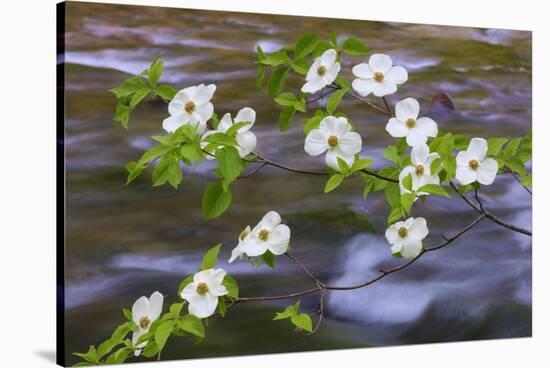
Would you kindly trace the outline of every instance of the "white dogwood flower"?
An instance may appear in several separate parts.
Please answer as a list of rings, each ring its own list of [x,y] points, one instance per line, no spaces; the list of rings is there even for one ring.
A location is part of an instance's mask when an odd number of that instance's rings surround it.
[[[369,63],[363,63],[356,65],[352,68],[352,72],[357,78],[352,81],[352,88],[359,94],[364,97],[372,93],[377,97],[381,97],[397,92],[397,86],[406,82],[408,78],[408,74],[405,68],[401,66],[394,66],[390,57],[384,54],[373,54],[369,59]]]
[[[418,117],[420,109],[418,101],[412,98],[407,98],[398,102],[395,107],[395,111],[396,117],[389,120],[386,126],[386,130],[393,138],[406,137],[407,144],[413,147],[427,142],[428,137],[436,137],[438,133],[438,128],[436,123],[431,118],[425,117]]]
[[[234,119],[232,119],[231,114],[227,113],[222,117],[216,130],[207,131],[201,138],[201,148],[205,148],[209,143],[202,140],[210,135],[217,133],[227,133],[232,126],[239,123],[249,123],[242,126],[233,133],[233,136],[239,145],[237,149],[241,158],[245,157],[249,154],[256,148],[257,140],[255,135],[250,130],[254,124],[256,117],[256,113],[251,107],[245,107],[240,110]],[[215,158],[215,150],[210,154],[206,154],[204,158],[211,160]]]
[[[163,128],[169,133],[173,132],[183,125],[188,124],[197,127],[198,134],[203,134],[206,129],[206,123],[211,117],[214,111],[213,104],[210,102],[216,89],[216,85],[212,84],[207,86],[200,84],[201,85],[188,87],[178,91],[168,106],[170,116],[163,121]]]
[[[231,263],[236,259],[243,256],[245,254],[242,250],[242,244],[243,246],[245,240],[247,239],[251,232],[251,230],[250,226],[247,226],[241,233],[238,240],[238,244],[232,251],[231,256],[228,262]]]
[[[337,158],[342,158],[349,166],[353,165],[355,159],[355,155],[361,151],[362,143],[361,136],[357,133],[351,131],[352,127],[345,117],[326,116],[320,123],[319,128],[311,130],[306,137],[304,148],[305,152],[312,156],[317,156],[325,152],[326,164],[334,170],[340,171]]]
[[[229,294],[226,288],[222,283],[226,275],[226,271],[222,269],[208,269],[196,273],[193,277],[193,281],[184,288],[181,293],[181,297],[189,303],[189,313],[199,318],[206,318],[214,314],[218,303],[218,297]]]
[[[288,226],[284,224],[281,224],[281,217],[276,211],[269,211],[245,238],[239,251],[250,257],[260,256],[268,250],[275,255],[282,255],[287,251],[290,239],[291,232]]]
[[[340,63],[336,61],[337,53],[335,49],[328,49],[321,56],[315,59],[306,76],[306,82],[301,89],[302,92],[307,93],[314,93],[320,90],[324,87],[331,84],[336,78],[341,68]]]
[[[412,165],[404,167],[399,176],[399,181],[401,194],[410,193],[410,191],[403,186],[403,181],[407,176],[411,175],[412,181],[412,190],[416,191],[423,186],[429,184],[439,184],[440,180],[438,175],[432,175],[431,170],[431,164],[441,156],[437,153],[430,153],[429,148],[426,144],[421,144],[412,148],[411,157]],[[419,192],[416,194],[419,196],[427,195],[429,193]]]
[[[395,223],[388,228],[385,233],[386,238],[392,247],[391,248],[392,254],[396,255],[400,254],[403,258],[413,258],[419,255],[422,250],[422,241],[429,233],[425,219],[420,217],[416,218],[411,217],[405,221]]]
[[[498,163],[494,159],[486,157],[488,146],[487,141],[482,138],[472,138],[466,151],[459,152],[456,158],[457,167],[456,170],[456,179],[463,185],[467,185],[476,181],[484,185],[489,185],[493,183],[498,171]]]
[[[144,296],[140,297],[134,304],[132,308],[132,317],[133,321],[137,326],[137,330],[133,332],[132,342],[134,346],[140,337],[148,332],[152,323],[159,318],[162,312],[163,302],[163,295],[157,291],[152,294],[149,299]],[[147,343],[147,340],[138,346],[134,352],[134,356],[139,356]]]

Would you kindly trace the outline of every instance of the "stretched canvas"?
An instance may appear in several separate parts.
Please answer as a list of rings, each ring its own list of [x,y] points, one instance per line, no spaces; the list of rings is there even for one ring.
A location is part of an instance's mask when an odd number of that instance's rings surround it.
[[[531,32],[523,31],[384,22],[90,3],[70,2],[58,4],[58,188],[59,192],[58,271],[58,363],[66,367],[167,360],[524,337],[532,336],[531,187]]]

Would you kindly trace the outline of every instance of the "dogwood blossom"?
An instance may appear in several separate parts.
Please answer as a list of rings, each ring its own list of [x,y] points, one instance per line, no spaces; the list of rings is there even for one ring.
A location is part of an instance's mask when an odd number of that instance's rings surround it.
[[[163,128],[168,132],[173,132],[183,125],[188,124],[195,126],[199,134],[203,134],[206,129],[206,123],[211,117],[214,111],[213,104],[210,102],[216,89],[216,85],[212,84],[207,86],[200,84],[201,85],[188,87],[178,91],[168,105],[168,109],[170,116],[163,121]]]
[[[209,143],[202,140],[210,135],[217,133],[227,133],[232,126],[239,123],[250,123],[241,127],[234,133],[234,137],[238,144],[237,149],[241,158],[245,157],[249,154],[256,148],[257,140],[255,135],[250,130],[254,124],[256,117],[256,113],[251,107],[245,107],[239,111],[234,119],[231,118],[231,114],[227,113],[222,117],[216,130],[207,131],[201,138],[201,148],[205,148]],[[206,154],[204,158],[211,160],[215,158],[215,150],[210,154]]]
[[[373,54],[369,59],[369,63],[363,63],[356,65],[351,69],[353,73],[357,78],[352,81],[352,88],[359,94],[364,97],[372,93],[377,97],[381,97],[397,92],[397,86],[406,82],[408,78],[408,74],[405,68],[401,66],[394,66],[390,57],[384,54]]]
[[[215,311],[218,304],[218,297],[229,294],[226,288],[222,283],[226,275],[226,271],[222,269],[208,269],[196,273],[193,277],[193,281],[184,288],[181,293],[181,297],[189,303],[189,313],[199,318],[206,318],[214,314]]]
[[[428,137],[436,137],[438,133],[438,128],[436,123],[431,118],[425,117],[418,117],[420,109],[418,101],[412,98],[407,98],[398,102],[395,107],[395,113],[396,117],[389,120],[386,126],[386,130],[393,138],[406,137],[407,144],[413,147],[427,142]]]
[[[456,170],[456,179],[463,185],[467,185],[476,181],[484,185],[489,185],[493,183],[498,171],[498,163],[494,159],[486,157],[488,146],[487,141],[482,138],[472,138],[466,151],[459,152],[456,158],[457,167]]]
[[[410,193],[410,191],[403,186],[403,181],[407,176],[411,175],[412,179],[412,190],[416,191],[423,186],[429,184],[439,184],[440,180],[438,175],[432,175],[431,170],[431,164],[441,156],[437,153],[430,153],[429,148],[426,144],[420,144],[412,148],[411,157],[412,165],[404,167],[399,176],[399,181],[401,194]],[[416,194],[419,196],[427,195],[429,193],[419,192]]]
[[[419,255],[422,250],[422,240],[429,234],[426,221],[423,217],[413,218],[411,217],[405,221],[397,222],[389,227],[386,231],[385,234],[387,241],[392,245],[391,250],[393,255],[400,255],[405,258],[413,258]]]
[[[340,63],[336,61],[337,53],[335,49],[328,49],[321,56],[315,59],[306,76],[306,82],[301,89],[302,92],[307,93],[314,93],[320,90],[324,87],[331,84],[336,78],[341,68]]]
[[[319,128],[311,130],[306,137],[304,148],[305,152],[312,156],[317,156],[326,152],[325,160],[327,165],[333,169],[339,171],[338,158],[342,159],[350,166],[355,162],[355,155],[361,151],[362,143],[361,136],[357,133],[351,131],[352,127],[345,117],[326,116],[320,123]]]
[[[132,310],[132,316],[133,322],[137,325],[137,329],[133,333],[132,342],[134,346],[140,337],[148,332],[152,323],[159,318],[162,312],[163,302],[163,295],[157,291],[148,298],[144,296],[140,297],[133,305]],[[146,345],[148,341],[145,341],[138,346],[134,352],[134,356],[139,356]]]
[[[242,250],[242,246],[244,242],[248,237],[251,232],[251,230],[250,226],[247,226],[241,233],[238,240],[238,244],[232,251],[231,256],[228,262],[231,263],[236,259],[239,257],[241,257],[245,254]]]
[[[269,211],[244,239],[239,251],[250,257],[260,256],[268,250],[275,255],[282,255],[287,251],[291,235],[290,228],[286,225],[281,223],[281,217],[276,211]]]

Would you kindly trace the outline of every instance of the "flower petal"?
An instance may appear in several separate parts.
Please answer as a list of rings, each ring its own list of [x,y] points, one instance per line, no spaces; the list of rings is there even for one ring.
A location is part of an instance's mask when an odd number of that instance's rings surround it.
[[[361,63],[357,65],[355,65],[352,69],[352,71],[353,75],[359,78],[366,79],[372,79],[374,73],[370,67],[369,64],[365,63]]]
[[[429,233],[426,220],[422,217],[418,217],[414,219],[412,223],[408,229],[408,235],[411,240],[421,240],[425,238],[428,234]]]
[[[149,306],[148,315],[151,322],[156,320],[157,319],[158,319],[162,312],[164,296],[159,292],[157,291],[150,296],[149,302]]]
[[[336,62],[332,66],[328,68],[323,77],[326,85],[330,85],[337,77],[341,67],[340,63]]]
[[[321,120],[320,125],[320,129],[327,135],[335,135],[339,138],[344,134],[351,131],[351,126],[348,122],[346,118],[342,117],[328,116]]]
[[[412,147],[414,147],[420,144],[425,144],[427,141],[427,137],[421,130],[417,128],[412,128],[414,129],[409,129],[409,133],[407,135],[406,140],[408,145]]]
[[[322,89],[326,84],[324,78],[320,76],[315,76],[305,83],[301,89],[302,92],[307,93],[314,93]]]
[[[205,103],[207,104],[200,105],[196,107],[194,112],[193,113],[193,114],[199,122],[205,122],[209,120],[212,116],[214,111],[213,104],[211,103]]]
[[[490,158],[486,158],[481,161],[479,166],[477,170],[477,181],[481,184],[485,185],[489,185],[493,183],[497,174],[498,170],[498,164],[495,159]]]
[[[354,155],[347,155],[338,149],[332,149],[327,151],[325,158],[326,164],[333,169],[339,172],[340,172],[340,168],[338,164],[338,160],[337,159],[339,158],[343,160],[351,167],[354,163],[355,159]]]
[[[227,114],[224,114],[219,123],[217,129],[220,131],[225,133],[233,124],[233,121],[231,117],[230,113],[225,113]]]
[[[209,290],[212,295],[216,296],[220,296],[227,295],[228,293],[228,291],[224,285],[218,284],[212,284],[214,285],[209,285]]]
[[[197,286],[197,282],[192,282],[185,286],[180,295],[182,299],[186,300],[190,303],[194,301],[195,299],[199,297],[198,293],[196,291]]]
[[[170,115],[176,115],[180,114],[185,111],[185,104],[190,100],[189,93],[191,87],[178,91],[168,105],[168,111]]]
[[[411,159],[413,164],[416,165],[425,165],[428,157],[429,151],[429,147],[425,144],[420,144],[415,146],[414,146],[411,151]]]
[[[383,54],[373,54],[369,59],[369,65],[370,67],[373,72],[379,72],[385,74],[390,71],[390,70],[392,66],[392,62],[391,58],[387,55]]]
[[[309,81],[319,76],[317,71],[319,67],[321,64],[321,59],[319,56],[312,64],[308,71],[308,72],[305,79],[307,80],[305,81]]]
[[[239,145],[238,149],[240,157],[243,158],[249,154],[256,148],[257,140],[255,134],[250,131],[245,131],[245,132],[237,134],[235,138]]]
[[[399,237],[398,232],[398,226],[395,225],[397,224],[394,224],[387,228],[387,229],[385,233],[385,236],[389,244],[394,244],[398,238]]]
[[[214,284],[220,284],[224,281],[223,280],[227,274],[225,270],[224,270],[220,268],[216,269],[212,269],[209,275],[209,279],[208,282],[209,286],[213,285]]]
[[[169,116],[168,118],[164,119],[162,125],[164,130],[165,130],[169,133],[171,133],[178,129],[179,127],[188,123],[189,121],[190,115],[186,113],[179,113],[181,114]]]
[[[332,66],[332,65],[336,60],[337,54],[336,50],[332,49],[328,49],[330,50],[327,50],[321,55],[320,60],[322,65],[328,68]]]
[[[488,146],[487,142],[485,139],[481,138],[472,138],[467,149],[468,154],[470,155],[472,159],[474,159],[478,161],[482,161],[485,157],[487,152]]]
[[[310,131],[305,140],[304,148],[305,152],[311,156],[317,156],[321,154],[326,151],[329,147],[328,142],[328,137],[319,129],[314,129]]]
[[[210,316],[215,312],[218,302],[218,297],[210,293],[206,293],[206,294],[195,299],[189,303],[189,313],[199,318],[206,318]]]
[[[363,97],[364,97],[372,93],[377,83],[372,79],[354,79],[352,82],[352,87],[357,93]]]
[[[268,243],[257,238],[251,237],[243,242],[241,249],[247,256],[252,257],[258,256],[263,254],[267,251],[268,247]]]
[[[196,105],[203,105],[207,103],[212,99],[213,95],[216,90],[216,86],[213,84],[206,86],[204,84],[200,84],[202,85],[197,86],[194,92],[194,97],[193,101],[194,101]]]
[[[407,98],[400,101],[396,104],[395,109],[396,116],[400,121],[405,122],[410,118],[416,120],[420,111],[420,107],[418,101],[412,98]]]
[[[397,91],[397,87],[396,84],[389,80],[384,79],[382,82],[375,82],[373,90],[372,94],[378,97],[381,97],[395,93]]]
[[[467,185],[472,183],[476,181],[477,180],[477,176],[476,171],[472,170],[470,167],[466,166],[457,166],[456,172],[455,176],[461,185]]]
[[[434,122],[431,118],[425,117],[421,117],[416,120],[417,129],[419,129],[428,137],[436,137],[438,133],[438,127],[435,121]]]
[[[236,259],[244,254],[242,251],[241,246],[242,243],[240,243],[232,250],[231,255],[228,261],[228,263],[231,263],[235,261]]]
[[[360,152],[362,147],[362,141],[361,137],[358,133],[354,132],[348,132],[341,136],[338,141],[338,146],[343,153],[347,155],[354,155]]]
[[[133,322],[139,325],[139,320],[143,317],[148,315],[149,305],[149,301],[146,296],[142,296],[133,304],[132,311]]]
[[[249,130],[253,125],[256,119],[256,111],[249,107],[245,107],[240,110],[239,111],[234,119],[236,123],[239,122],[248,122],[252,123],[243,127],[238,130],[239,133],[244,133],[244,132]]]
[[[409,130],[404,122],[401,121],[395,118],[391,118],[388,122],[385,129],[391,136],[397,138],[401,137],[405,137],[408,134]]]
[[[270,212],[266,213],[260,222],[262,228],[271,231],[279,224],[281,223],[281,218],[279,214],[275,211],[268,211]]]
[[[282,255],[287,251],[289,243],[290,237],[290,229],[287,225],[283,224],[278,224],[273,230],[270,234],[268,240],[268,249],[275,255]]]
[[[408,74],[405,68],[401,66],[395,66],[390,69],[390,71],[386,73],[384,77],[395,84],[402,84],[406,82],[408,78]]]
[[[456,157],[457,167],[469,167],[469,162],[472,158],[468,153],[467,151],[460,151],[457,155]]]
[[[416,257],[421,253],[422,249],[422,242],[418,241],[412,241],[404,244],[400,252],[401,256],[407,259],[411,259]]]

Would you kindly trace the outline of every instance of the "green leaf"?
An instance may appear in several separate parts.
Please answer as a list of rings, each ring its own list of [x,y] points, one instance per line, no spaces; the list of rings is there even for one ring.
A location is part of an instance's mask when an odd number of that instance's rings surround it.
[[[194,315],[188,314],[183,317],[178,323],[179,328],[196,336],[203,338],[205,337],[205,331],[204,326],[201,320]]]
[[[506,162],[506,166],[516,173],[522,176],[526,176],[526,169],[524,163],[520,160],[516,158],[513,158]]]
[[[312,56],[316,58],[323,54],[326,50],[334,48],[334,47],[330,42],[323,40],[319,40],[316,45],[313,51],[312,52]]]
[[[155,167],[153,171],[152,176],[153,186],[159,186],[164,184],[168,181],[176,190],[183,177],[182,171],[179,165],[179,161],[173,156],[168,155],[163,157]]]
[[[332,94],[329,98],[327,102],[326,109],[329,114],[333,114],[339,105],[343,97],[347,92],[347,90],[343,88],[342,88]]]
[[[416,199],[416,194],[414,193],[406,193],[402,195],[401,196],[401,205],[403,209],[404,209],[406,213],[410,213],[412,206]]]
[[[132,312],[128,309],[124,308],[123,311],[123,313],[126,319],[130,321],[132,320]]]
[[[136,164],[138,166],[142,166],[151,162],[152,161],[169,152],[174,148],[170,146],[158,145],[157,145],[145,152],[141,157]]]
[[[389,145],[386,149],[383,154],[383,157],[399,165],[400,165],[401,161],[402,161],[402,157],[398,152],[397,147],[392,145]]]
[[[505,138],[488,138],[487,140],[488,146],[487,155],[496,156],[498,156],[501,150],[503,145],[509,140]]]
[[[290,318],[298,313],[300,306],[301,302],[297,301],[294,305],[288,306],[283,312],[277,313],[273,320],[280,320]]]
[[[433,160],[430,166],[430,174],[433,175],[437,175],[440,171],[442,168],[442,160],[439,158],[435,158],[437,159]]]
[[[99,363],[97,353],[95,346],[91,345],[90,345],[87,353],[74,353],[72,354],[94,364],[98,364]]]
[[[310,67],[309,63],[305,60],[303,59],[299,59],[301,60],[296,60],[290,63],[292,69],[297,73],[302,75],[306,75]]]
[[[200,142],[196,141],[193,142],[189,143],[188,143],[182,146],[180,150],[181,155],[185,158],[192,161],[202,161],[204,157],[204,154],[200,146]]]
[[[269,250],[265,252],[261,257],[264,263],[265,262],[270,268],[274,268],[275,266],[275,256]]]
[[[224,147],[216,151],[216,160],[218,164],[218,168],[220,172],[225,179],[226,184],[233,182],[240,174],[244,168],[241,158],[237,149],[232,147]]]
[[[128,172],[128,175],[126,184],[128,184],[134,180],[143,172],[146,167],[145,165],[139,166],[138,167],[137,163],[132,161],[127,164],[126,168]]]
[[[225,299],[222,297],[218,297],[218,304],[217,308],[219,313],[221,317],[225,317],[227,310],[225,302]]]
[[[140,102],[152,92],[153,91],[148,88],[144,88],[146,89],[139,90],[135,92],[132,96],[130,100],[130,109],[134,109]]]
[[[202,208],[204,217],[208,219],[212,219],[218,217],[224,213],[229,207],[231,203],[232,199],[232,193],[229,187],[224,190],[224,186],[222,181],[219,181],[208,186],[207,190],[204,194],[202,202]]]
[[[280,65],[289,63],[291,61],[286,52],[284,49],[283,49],[272,53],[266,56],[259,61],[260,63],[264,65],[268,65],[274,67],[280,66]]]
[[[112,89],[111,92],[118,98],[125,97],[129,97],[136,92],[140,90],[149,89],[145,81],[141,78],[136,76],[128,79],[124,81],[121,85],[117,87]]]
[[[142,351],[142,355],[148,358],[151,358],[157,355],[160,351],[159,347],[155,341],[149,341]]]
[[[422,192],[444,197],[449,197],[449,195],[445,189],[439,185],[435,184],[427,184],[419,188],[417,192]]]
[[[302,314],[298,314],[291,317],[291,322],[296,326],[302,329],[303,330],[310,332],[312,331],[312,321],[309,315],[305,313],[300,313]]]
[[[237,282],[230,276],[226,275],[223,280],[222,285],[225,286],[228,292],[227,296],[233,299],[237,299],[239,295],[239,290]]]
[[[409,174],[402,180],[402,184],[404,188],[410,191],[412,191],[412,176],[413,175]]]
[[[404,216],[403,210],[401,206],[398,206],[400,207],[392,208],[392,210],[388,216],[387,221],[388,225],[389,225],[395,222]]]
[[[166,84],[162,84],[156,89],[156,93],[161,97],[166,100],[171,101],[174,97],[177,92],[177,90],[171,86]]]
[[[507,143],[503,150],[504,157],[508,160],[514,157],[518,149],[521,142],[522,137],[518,137],[511,140]]]
[[[220,243],[208,250],[204,257],[200,268],[199,271],[201,271],[214,268],[216,266],[217,260],[218,255],[222,244]]]
[[[220,146],[226,146],[237,147],[238,145],[237,141],[232,137],[224,133],[215,133],[207,136],[203,138],[203,142],[213,143],[215,147]]]
[[[345,176],[339,173],[338,173],[331,175],[327,181],[324,190],[325,194],[326,193],[330,192],[335,189],[341,184],[345,177]]]
[[[113,118],[113,121],[118,122],[120,122],[124,129],[128,129],[129,116],[130,116],[131,109],[123,99],[118,99],[115,111]]]
[[[307,135],[311,130],[319,128],[320,122],[325,116],[325,113],[321,110],[316,110],[315,115],[308,119],[304,121],[304,134]]]
[[[342,46],[342,50],[349,55],[356,56],[363,55],[369,52],[369,48],[365,45],[358,39],[351,37],[353,38],[349,38],[343,42]]]
[[[175,317],[179,317],[183,306],[183,303],[175,303],[171,305],[169,309],[171,314]]]
[[[311,53],[314,49],[318,40],[317,34],[313,33],[309,33],[301,36],[296,43],[294,54],[294,59],[297,60],[302,58],[306,56]]]
[[[162,75],[164,71],[164,67],[163,60],[159,58],[155,58],[149,68],[148,73],[147,72],[148,79],[151,85],[155,88],[157,87],[157,83]]]
[[[289,92],[285,92],[280,94],[273,100],[280,105],[285,106],[292,106],[296,103],[297,99],[292,93]]]
[[[372,164],[373,160],[369,158],[364,158],[362,159],[356,160],[353,164],[351,168],[351,171],[354,172],[360,171],[368,168]]]
[[[346,175],[347,174],[350,172],[350,168],[346,161],[345,161],[339,157],[337,157],[337,163],[339,167],[341,173]]]
[[[532,187],[532,176],[530,175],[525,175],[520,182],[521,185],[528,187]]]
[[[265,75],[266,68],[264,65],[260,64],[259,64],[257,69],[256,80],[256,84],[257,88],[262,88]]]
[[[155,341],[158,346],[160,352],[161,351],[162,351],[169,337],[172,333],[174,329],[174,325],[172,321],[166,321],[159,325],[154,334]]]
[[[268,82],[268,91],[270,96],[274,97],[278,95],[281,91],[283,87],[290,68],[288,67],[282,67],[275,70],[271,75]]]
[[[295,113],[296,109],[292,106],[286,106],[288,107],[283,108],[279,116],[279,128],[281,132],[285,132],[289,128],[292,123]]]

